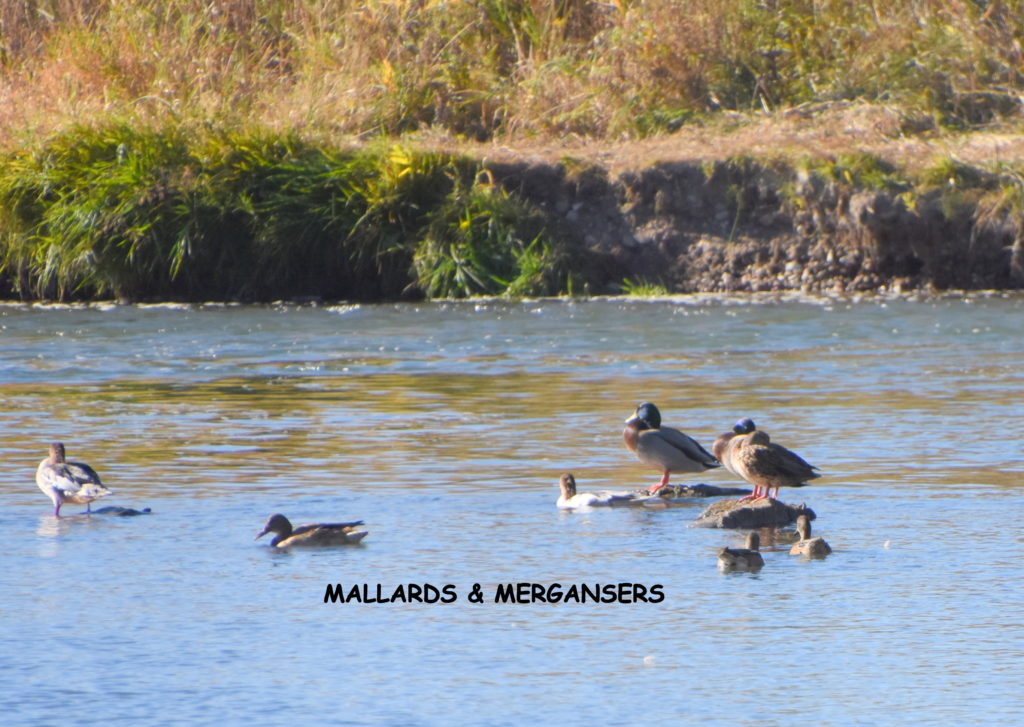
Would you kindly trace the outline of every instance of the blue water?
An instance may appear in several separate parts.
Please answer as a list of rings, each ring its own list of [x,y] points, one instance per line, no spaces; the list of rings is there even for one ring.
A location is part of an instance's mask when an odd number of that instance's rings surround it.
[[[278,724],[295,719],[347,725],[698,724],[758,725],[1013,724],[1024,720],[1017,679],[1024,668],[1019,563],[1024,562],[1021,394],[1024,384],[1024,297],[973,296],[926,299],[807,300],[791,297],[505,302],[328,307],[0,306],[0,524],[6,537],[0,585],[0,701],[8,724]],[[557,511],[558,474],[573,471],[582,490],[653,485],[659,475],[633,460],[621,443],[622,422],[642,399],[658,402],[665,420],[706,444],[744,415],[823,470],[825,477],[782,498],[816,510],[815,529],[836,551],[824,561],[806,561],[771,543],[759,574],[721,574],[714,561],[720,546],[742,544],[743,533],[690,527],[706,500],[660,510]],[[97,469],[115,494],[95,504],[153,508],[137,519],[78,515],[82,507],[66,505],[60,522],[34,483],[34,468],[54,440]],[[273,511],[299,522],[363,519],[370,534],[361,547],[278,553],[253,538]],[[493,603],[498,583],[662,585],[662,603]],[[323,603],[326,585],[453,585],[455,603]],[[726,471],[701,476],[708,484],[738,485]],[[468,601],[477,583],[485,602]]]

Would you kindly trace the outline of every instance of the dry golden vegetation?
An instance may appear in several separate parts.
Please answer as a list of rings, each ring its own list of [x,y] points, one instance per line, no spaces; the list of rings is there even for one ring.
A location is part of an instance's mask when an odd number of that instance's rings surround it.
[[[1019,116],[1024,84],[1024,4],[1018,0],[876,0],[862,4],[835,0],[625,0],[602,2],[579,0],[398,0],[355,3],[319,0],[9,0],[0,7],[0,128],[8,145],[21,133],[45,134],[73,123],[188,121],[255,125],[329,135],[393,134],[434,128],[454,138],[526,141],[567,137],[621,141],[666,133],[724,111],[774,112],[809,103],[861,100],[898,107],[929,126],[961,128]]]

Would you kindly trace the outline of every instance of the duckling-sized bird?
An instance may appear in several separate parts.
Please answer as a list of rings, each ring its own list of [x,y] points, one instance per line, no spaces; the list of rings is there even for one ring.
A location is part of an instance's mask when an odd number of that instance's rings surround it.
[[[603,490],[596,493],[577,493],[575,477],[570,473],[563,473],[560,478],[559,484],[561,492],[556,504],[559,509],[577,509],[593,507],[611,507],[640,506],[651,503],[665,504],[663,500],[654,496],[645,495],[641,492],[619,491],[609,491]]]
[[[310,547],[323,547],[358,544],[369,532],[363,530],[358,530],[358,526],[363,525],[363,521],[357,521],[341,523],[306,524],[294,528],[288,519],[282,514],[273,514],[267,521],[263,529],[254,539],[258,539],[269,532],[277,533],[270,543],[271,547],[284,548],[297,546]]]
[[[756,429],[754,422],[747,417],[734,424],[732,437],[727,433],[719,437],[713,446],[728,470],[739,476],[754,486],[754,493],[749,497],[756,499],[772,498],[771,489],[776,490],[773,498],[777,499],[780,486],[799,487],[806,485],[808,481],[819,477],[818,468],[808,463],[792,451],[771,441],[767,433]]]
[[[760,539],[758,533],[752,531],[747,536],[745,548],[733,548],[723,547],[718,553],[718,568],[723,571],[748,571],[755,572],[761,569],[764,564],[763,556],[759,552]]]
[[[800,536],[800,540],[794,544],[789,551],[791,555],[801,555],[820,558],[830,554],[832,550],[828,543],[821,537],[812,537],[810,519],[805,515],[801,515],[797,517],[796,525],[796,529]]]
[[[59,519],[61,505],[66,502],[87,505],[87,513],[91,513],[91,501],[112,493],[104,486],[94,469],[83,463],[66,461],[64,443],[56,442],[50,445],[48,458],[41,461],[36,471],[36,481],[41,491],[50,498],[54,505],[54,515]]]
[[[719,461],[692,438],[677,429],[661,425],[661,413],[653,403],[645,402],[638,406],[631,417],[626,420],[626,426],[623,431],[623,439],[626,446],[642,462],[662,472],[662,478],[659,484],[649,489],[649,494],[654,494],[661,488],[668,485],[671,472],[697,473],[720,466]]]

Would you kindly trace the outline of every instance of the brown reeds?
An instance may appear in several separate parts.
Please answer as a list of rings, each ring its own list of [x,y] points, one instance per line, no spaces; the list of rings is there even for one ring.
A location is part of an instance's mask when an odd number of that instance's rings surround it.
[[[934,114],[940,123],[968,124],[1019,113],[1024,82],[1024,1],[1010,0],[988,3],[942,0],[909,3],[887,0],[864,4],[825,0],[751,3],[739,0],[619,0],[605,4],[580,0],[479,0],[471,3],[412,0],[340,3],[323,0],[133,0],[11,0],[0,9],[0,128],[7,143],[21,131],[48,133],[67,124],[118,118],[146,122],[167,117],[205,121],[243,120],[272,128],[304,129],[331,134],[399,133],[428,126],[477,140],[502,135],[582,135],[608,139],[657,133],[717,110],[775,110],[810,101],[857,99],[909,105]]]

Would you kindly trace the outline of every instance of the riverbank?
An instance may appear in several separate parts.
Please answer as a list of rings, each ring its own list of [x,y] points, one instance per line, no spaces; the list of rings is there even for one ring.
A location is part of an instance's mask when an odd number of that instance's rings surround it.
[[[185,0],[172,6],[155,0],[57,0],[7,4],[0,14],[0,294],[30,300],[339,300],[763,290],[840,291],[1021,288],[1024,227],[1024,77],[1020,45],[1024,16],[1006,3],[828,4],[640,0],[636,2],[324,3]]]
[[[927,118],[896,108],[859,103],[833,103],[797,108],[781,114],[734,115],[713,127],[686,128],[671,136],[618,145],[582,144],[574,149],[545,148],[522,155],[513,150],[489,151],[482,157],[508,187],[515,188],[565,221],[565,234],[604,259],[605,268],[670,292],[717,292],[795,290],[804,292],[1018,289],[1024,284],[1024,137],[1015,126],[994,126],[955,133],[933,127]],[[623,288],[612,272],[597,285]]]
[[[1019,289],[1024,285],[1024,137],[1007,127],[952,134],[891,108],[842,102],[771,115],[738,115],[645,140],[610,145],[593,142],[469,143],[434,134],[343,144],[251,127],[243,130],[181,124],[145,129],[122,124],[64,129],[31,148],[10,152],[0,164],[0,296],[28,300],[93,300],[113,297],[130,301],[384,300],[492,295],[521,296],[770,291],[835,292]]]

